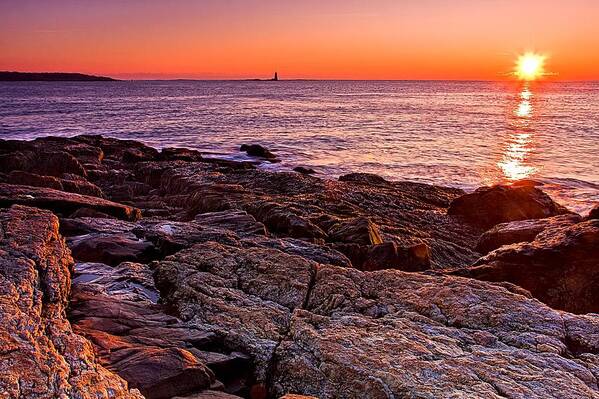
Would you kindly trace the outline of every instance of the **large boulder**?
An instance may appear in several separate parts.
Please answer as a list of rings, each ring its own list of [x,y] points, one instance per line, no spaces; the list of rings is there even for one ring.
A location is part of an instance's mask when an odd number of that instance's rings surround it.
[[[566,227],[581,221],[582,219],[579,215],[571,214],[566,215],[561,215],[543,219],[537,219],[500,223],[484,233],[479,239],[476,246],[477,251],[485,254],[502,246],[522,242],[528,242],[533,241],[538,234],[543,231],[549,229]]]
[[[596,204],[591,210],[587,216],[587,219],[599,219],[599,204]]]
[[[559,398],[599,397],[594,371],[599,365],[599,348],[595,340],[599,333],[599,320],[595,315],[577,316],[556,311],[527,296],[526,291],[509,284],[497,284],[451,276],[438,276],[396,271],[362,272],[354,269],[312,264],[274,250],[243,249],[211,243],[197,245],[155,264],[156,276],[163,300],[189,324],[212,331],[223,338],[226,347],[251,355],[257,371],[258,382],[263,381],[270,397],[278,397],[290,392],[322,398],[407,397],[496,397]]]
[[[92,209],[125,220],[138,220],[141,216],[139,209],[100,198],[61,191],[48,188],[15,185],[0,183],[0,207],[6,207],[14,204],[18,204],[48,209],[58,214],[66,217],[81,209]]]
[[[126,382],[97,363],[92,347],[87,340],[73,332],[65,316],[71,284],[70,273],[72,259],[63,239],[58,235],[58,219],[48,211],[14,205],[10,210],[0,210],[0,321],[0,396],[8,398],[80,398],[84,399],[111,398],[142,398],[138,391],[129,391]]]
[[[515,244],[497,249],[479,260],[472,267],[455,271],[456,274],[487,281],[510,282],[526,289],[535,297],[552,307],[576,313],[599,312],[599,247],[599,220],[594,219],[588,221],[561,228],[547,230],[539,234],[533,242]]]
[[[566,208],[554,202],[547,194],[535,187],[526,185],[516,186],[511,186],[495,185],[497,186],[479,188],[472,193],[466,194],[453,200],[450,205],[447,212],[450,215],[460,216],[470,223],[489,228],[497,224],[519,220],[547,218],[553,216],[570,213]]]

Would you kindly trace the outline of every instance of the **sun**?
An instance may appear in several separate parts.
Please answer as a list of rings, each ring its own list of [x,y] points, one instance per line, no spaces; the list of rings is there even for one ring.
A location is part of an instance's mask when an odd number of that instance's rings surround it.
[[[535,80],[545,75],[544,65],[547,57],[545,55],[529,52],[519,56],[516,62],[516,67],[515,74],[519,79],[528,81]]]

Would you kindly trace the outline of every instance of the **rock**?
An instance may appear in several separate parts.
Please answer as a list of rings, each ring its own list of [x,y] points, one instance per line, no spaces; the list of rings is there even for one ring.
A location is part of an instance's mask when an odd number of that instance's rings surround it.
[[[266,159],[272,161],[276,160],[276,156],[265,147],[258,144],[241,144],[240,151],[246,152],[250,156],[258,157]]]
[[[146,195],[151,192],[151,186],[144,183],[127,181],[122,184],[113,185],[110,189],[110,198],[114,201],[135,201],[138,197]]]
[[[592,364],[571,357],[568,347],[573,321],[564,326],[562,315],[534,301],[492,285],[459,278],[426,276],[420,274],[391,271],[365,273],[350,269],[324,267],[318,271],[306,310],[296,310],[291,321],[291,329],[277,349],[273,371],[273,393],[297,392],[322,398],[401,397],[502,397],[561,398],[594,397],[598,395],[595,379],[588,367]],[[580,333],[585,327],[587,338],[599,331],[587,323],[575,330]],[[537,373],[538,368],[551,368],[552,373]]]
[[[61,181],[64,191],[76,193],[84,195],[97,197],[101,198],[105,197],[102,191],[99,187],[83,178],[80,176],[72,174],[63,174]]]
[[[83,216],[75,219],[67,218],[62,218],[60,221],[60,230],[62,235],[69,236],[79,236],[94,233],[104,233],[108,234],[129,233],[141,226],[141,224],[117,219],[94,216],[91,217]]]
[[[72,138],[77,142],[86,144],[95,147],[100,148],[104,154],[104,161],[108,159],[113,161],[131,163],[154,160],[158,157],[159,153],[156,149],[147,146],[142,143],[132,140],[122,140],[106,137],[99,135],[82,135]]]
[[[366,258],[360,269],[366,271],[370,271],[388,269],[395,269],[413,272],[418,271],[422,271],[430,269],[430,261],[431,255],[430,250],[426,244],[419,244],[404,248],[397,246],[393,241],[381,244],[370,247],[367,253]]]
[[[570,213],[566,208],[556,203],[546,194],[535,187],[529,186],[513,186],[515,187],[497,185],[492,187],[482,187],[469,194],[464,195],[452,201],[446,213],[463,217],[468,222],[488,228],[500,223],[530,219],[538,219]]]
[[[333,242],[353,243],[354,244],[370,245],[381,244],[383,241],[377,225],[372,222],[369,218],[361,217],[342,221],[334,225],[327,231],[329,240]]]
[[[83,207],[78,209],[69,215],[69,218],[92,218],[113,219],[117,220],[115,217],[103,212],[91,208]]]
[[[229,210],[225,211],[197,214],[194,221],[200,225],[232,231],[241,237],[245,236],[266,235],[266,230],[264,224],[257,222],[255,218],[244,211],[236,210]]]
[[[9,398],[82,398],[86,399],[107,398],[143,398],[136,390],[129,391],[126,382],[97,363],[91,345],[87,340],[73,332],[69,323],[64,317],[70,289],[70,270],[72,262],[68,249],[58,233],[58,219],[48,211],[15,205],[9,210],[0,211],[0,330],[0,395]]]
[[[12,184],[19,185],[24,185],[38,187],[44,187],[62,191],[64,191],[99,197],[103,197],[103,194],[100,188],[89,182],[84,178],[78,175],[72,174],[63,174],[61,178],[50,176],[45,176],[27,172],[19,171],[12,171],[9,175],[7,181]]]
[[[327,234],[307,219],[298,215],[290,209],[284,206],[271,202],[259,202],[246,205],[247,212],[253,215],[256,219],[264,224],[270,231],[296,238],[324,238]]]
[[[70,239],[70,247],[75,259],[82,262],[96,262],[105,263],[111,265],[117,265],[122,262],[147,262],[153,259],[157,255],[153,244],[142,239],[137,238],[134,234],[126,233],[109,234],[99,233],[94,233],[82,236],[74,237]]]
[[[152,222],[145,224],[141,227],[134,230],[135,233],[152,242],[160,253],[166,256],[174,253],[182,249],[188,248],[198,243],[213,241],[225,244],[238,245],[239,238],[234,232],[202,225],[196,221],[188,222],[178,222],[164,221],[159,223]]]
[[[195,150],[191,150],[183,148],[165,147],[161,151],[159,156],[160,160],[169,161],[180,160],[190,162],[198,162],[202,160],[201,152]]]
[[[256,391],[268,374],[268,396],[276,397],[292,392],[323,398],[402,397],[444,397],[448,395],[468,397],[492,397],[499,396],[542,398],[550,397],[572,398],[597,396],[596,378],[591,370],[598,365],[598,349],[592,338],[599,333],[599,321],[595,315],[582,317],[557,312],[532,299],[494,284],[449,276],[434,276],[390,270],[366,273],[357,270],[330,266],[317,266],[313,275],[314,267],[274,250],[249,251],[211,243],[197,245],[155,264],[157,282],[165,302],[174,307],[187,323],[211,330],[226,338],[225,345],[251,355],[257,371]]]
[[[241,399],[241,397],[225,393],[225,392],[216,391],[210,390],[206,390],[199,393],[183,397],[181,396],[173,397],[173,399]]]
[[[456,274],[487,281],[506,281],[517,285],[531,292],[534,297],[554,308],[576,313],[599,312],[599,296],[596,291],[599,280],[599,241],[599,220],[595,219],[561,228],[550,229],[538,234],[533,242],[515,244],[497,249],[479,260],[472,267],[454,272]]]
[[[115,267],[97,263],[78,263],[75,267],[76,276],[73,282],[74,290],[70,316],[76,331],[89,338],[92,342],[102,364],[141,389],[147,397],[181,395],[207,388],[216,389],[225,389],[229,392],[244,392],[253,379],[249,358],[239,353],[222,351],[218,353],[209,351],[219,345],[215,333],[187,325],[180,320],[165,313],[166,309],[157,303],[158,297],[151,271],[147,265],[127,262]],[[215,374],[221,381],[214,380]]]
[[[77,263],[74,270],[76,274],[73,280],[73,284],[80,290],[92,291],[94,293],[101,293],[107,296],[118,296],[121,298],[136,302],[145,301],[153,303],[157,303],[159,298],[158,290],[155,288],[152,273],[147,266],[139,263],[123,262],[116,267],[101,263]]]
[[[132,387],[138,388],[147,399],[168,399],[174,396],[191,393],[203,389],[209,388],[214,380],[214,375],[188,351],[175,348],[134,348],[118,350],[112,353],[111,357],[118,360],[112,362],[112,367],[118,370],[119,374],[130,383]]]
[[[300,166],[292,168],[294,171],[305,175],[315,174],[317,173],[314,169],[306,167]]]
[[[268,362],[279,341],[285,333],[292,309],[302,306],[306,298],[310,282],[314,273],[315,264],[296,256],[288,255],[277,250],[264,248],[239,248],[208,242],[191,247],[154,264],[156,284],[166,302],[175,308],[179,317],[188,323],[213,332],[224,339],[229,350],[241,351],[254,359],[257,380],[263,382],[267,378]]]
[[[599,219],[599,203],[592,208],[587,217],[588,220],[593,219]]]
[[[15,204],[37,207],[51,210],[59,215],[68,216],[82,208],[92,209],[125,220],[138,220],[141,216],[139,210],[135,208],[99,198],[93,197],[46,188],[26,186],[20,186],[0,183],[0,207],[5,207]]]
[[[342,253],[330,247],[314,244],[303,240],[291,238],[285,238],[277,239],[262,237],[248,237],[241,240],[241,245],[254,247],[255,246],[273,248],[291,255],[296,255],[308,260],[323,264],[328,264],[346,267],[352,267],[350,260]]]
[[[61,182],[57,177],[51,176],[44,176],[32,173],[22,171],[18,170],[14,170],[9,173],[7,181],[9,183],[17,185],[24,185],[38,187],[45,187],[54,189],[59,190],[64,190],[63,186]]]
[[[280,397],[280,399],[319,399],[313,396],[298,395],[294,394],[287,394],[285,395]]]
[[[531,242],[541,232],[550,228],[558,228],[568,226],[579,222],[583,219],[578,215],[561,215],[543,219],[537,219],[500,223],[484,233],[480,238],[476,247],[477,251],[485,254],[502,246],[522,242]]]
[[[430,269],[431,263],[431,254],[430,249],[427,245],[422,243],[407,247],[401,247],[392,241],[375,245],[347,244],[332,244],[334,248],[347,256],[351,262],[351,267],[365,271],[369,271],[389,269],[394,269],[406,271],[422,271]]]
[[[343,175],[339,177],[339,181],[348,182],[359,183],[380,185],[381,184],[386,184],[389,182],[382,177],[375,174],[367,173],[351,173],[349,174]]]

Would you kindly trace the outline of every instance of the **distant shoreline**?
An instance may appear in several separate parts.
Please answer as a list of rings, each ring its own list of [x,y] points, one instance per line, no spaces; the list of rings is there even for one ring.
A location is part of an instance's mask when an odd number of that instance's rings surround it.
[[[117,80],[109,77],[90,75],[78,73],[40,73],[22,72],[0,71],[0,81],[75,81],[79,82],[86,81],[115,81]]]

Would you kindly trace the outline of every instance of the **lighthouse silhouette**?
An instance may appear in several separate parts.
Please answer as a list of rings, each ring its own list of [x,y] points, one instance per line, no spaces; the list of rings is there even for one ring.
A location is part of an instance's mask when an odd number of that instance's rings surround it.
[[[276,72],[275,71],[274,76],[272,80],[274,81],[278,81],[279,80],[278,77],[278,73]]]

